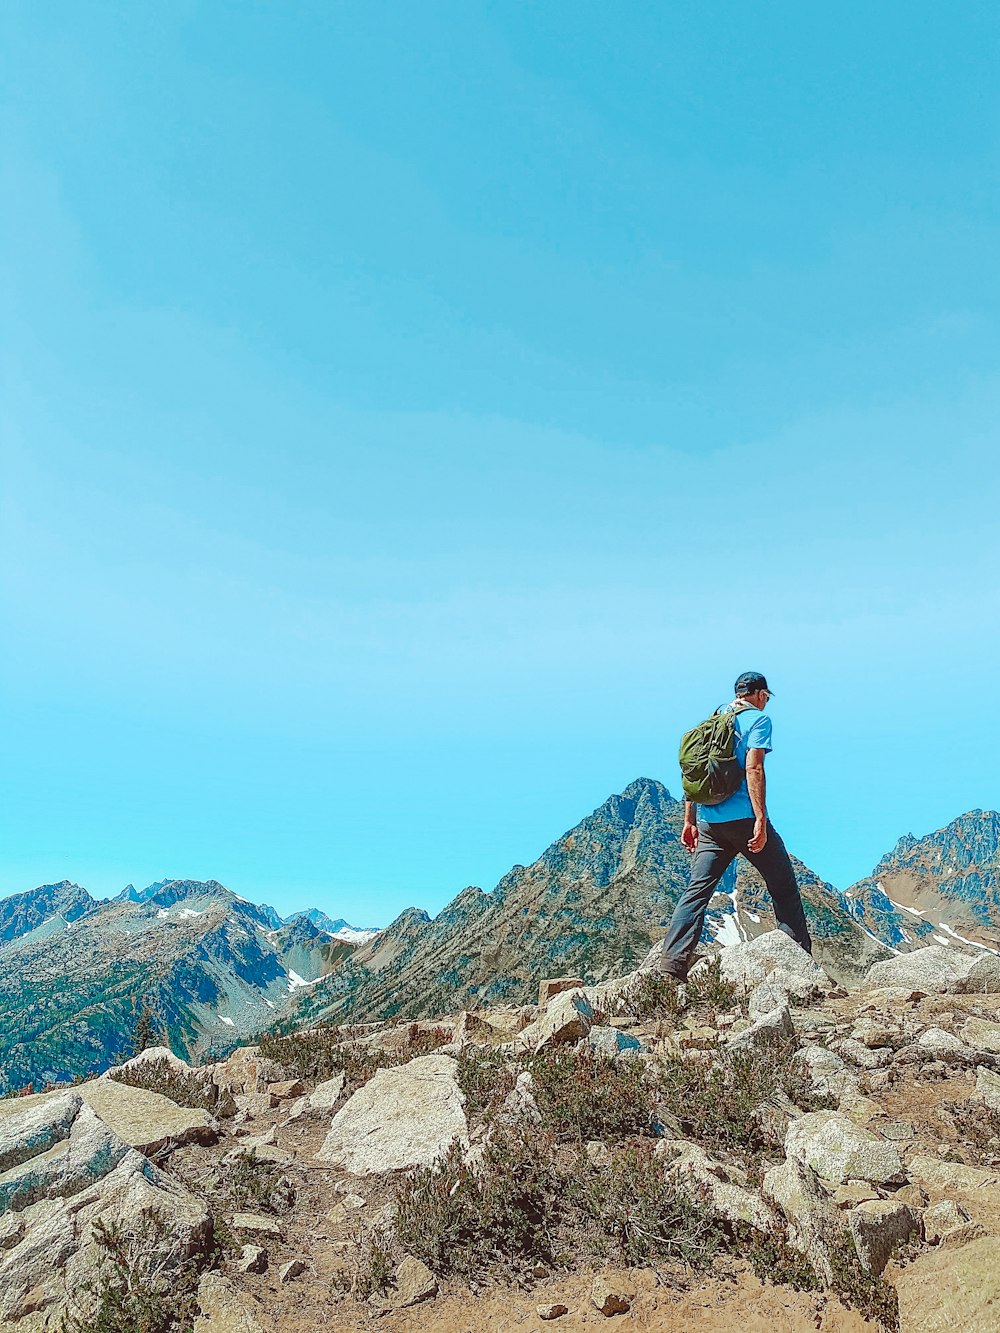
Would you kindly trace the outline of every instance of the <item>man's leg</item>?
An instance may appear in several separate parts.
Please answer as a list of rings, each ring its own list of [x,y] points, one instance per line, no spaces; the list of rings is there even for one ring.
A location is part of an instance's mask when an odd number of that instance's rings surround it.
[[[795,940],[805,951],[811,954],[812,945],[794,872],[786,849],[780,836],[768,820],[767,829],[767,840],[763,849],[758,853],[742,852],[762,876],[772,901],[778,928]]]
[[[735,852],[721,845],[712,834],[711,826],[700,823],[698,827],[698,846],[694,856],[689,885],[677,901],[663,945],[659,966],[660,972],[679,980],[686,980],[690,958],[701,936],[707,906],[723,874],[734,858]]]

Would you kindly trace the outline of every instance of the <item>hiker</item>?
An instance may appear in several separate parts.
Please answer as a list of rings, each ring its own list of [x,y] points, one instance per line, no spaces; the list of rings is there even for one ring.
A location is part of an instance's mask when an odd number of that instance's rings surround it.
[[[764,756],[771,751],[772,722],[763,711],[772,694],[762,673],[745,671],[736,681],[734,700],[695,731],[702,731],[717,721],[728,728],[731,714],[733,760],[732,793],[713,804],[698,804],[686,798],[682,843],[694,857],[689,885],[676,903],[659,961],[660,972],[678,981],[686,980],[693,954],[701,936],[707,906],[724,872],[740,853],[760,872],[772,901],[778,927],[810,954],[812,948],[794,872],[784,844],[766,815]]]

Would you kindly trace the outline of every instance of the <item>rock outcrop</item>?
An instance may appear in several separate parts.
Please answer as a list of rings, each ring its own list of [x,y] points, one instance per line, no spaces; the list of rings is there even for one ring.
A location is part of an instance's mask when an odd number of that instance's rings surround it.
[[[457,1063],[452,1057],[430,1054],[396,1068],[382,1069],[349,1099],[335,1115],[318,1156],[321,1161],[336,1164],[355,1175],[364,1176],[418,1166],[429,1166],[444,1156],[453,1141],[468,1147],[468,1131],[463,1098],[457,1082]]]
[[[207,1250],[212,1225],[204,1202],[164,1175],[114,1133],[77,1092],[58,1093],[0,1102],[0,1167],[0,1217],[13,1218],[0,1252],[0,1328],[16,1327],[19,1333],[31,1333],[54,1326],[65,1309],[86,1313],[95,1299],[88,1290],[95,1268],[94,1228],[101,1223],[125,1229],[138,1226],[145,1210],[156,1209],[167,1230],[163,1263],[179,1265],[190,1256]]]

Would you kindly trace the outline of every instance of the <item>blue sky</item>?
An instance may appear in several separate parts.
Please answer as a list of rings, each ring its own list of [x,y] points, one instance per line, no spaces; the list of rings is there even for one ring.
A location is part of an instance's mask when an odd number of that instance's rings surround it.
[[[776,689],[770,811],[793,851],[841,887],[864,875],[903,832],[925,833],[969,808],[997,806],[999,267],[1000,18],[994,6],[596,3],[56,3],[4,5],[2,452],[0,456],[0,894],[69,876],[101,895],[168,875],[218,878],[245,896],[381,924],[412,902],[435,912],[468,882],[489,887],[638,775],[660,778],[676,794],[678,733],[726,698],[738,670],[762,668]]]

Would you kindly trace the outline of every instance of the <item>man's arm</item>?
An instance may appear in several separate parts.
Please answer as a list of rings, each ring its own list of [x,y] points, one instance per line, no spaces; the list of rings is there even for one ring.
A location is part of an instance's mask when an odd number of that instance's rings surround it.
[[[681,837],[682,843],[688,850],[693,852],[696,848],[698,838],[696,805],[689,800],[685,800],[684,824]]]
[[[765,749],[749,749],[746,758],[746,774],[747,786],[755,820],[753,834],[748,843],[748,850],[755,853],[763,849],[767,839],[766,786],[764,767]]]

